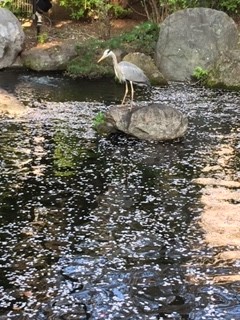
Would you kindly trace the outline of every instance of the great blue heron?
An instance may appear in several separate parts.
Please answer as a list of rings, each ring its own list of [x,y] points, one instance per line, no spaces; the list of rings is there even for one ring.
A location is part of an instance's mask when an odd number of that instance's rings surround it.
[[[122,61],[118,64],[116,56],[110,49],[106,49],[103,54],[101,58],[98,61],[98,63],[104,59],[108,57],[112,57],[115,74],[117,78],[118,78],[120,82],[125,82],[126,86],[125,88],[125,92],[121,105],[123,105],[125,101],[128,91],[128,81],[129,81],[131,88],[131,108],[132,108],[134,93],[133,83],[139,85],[150,85],[149,79],[147,77],[144,73],[143,70],[134,64],[126,61]]]

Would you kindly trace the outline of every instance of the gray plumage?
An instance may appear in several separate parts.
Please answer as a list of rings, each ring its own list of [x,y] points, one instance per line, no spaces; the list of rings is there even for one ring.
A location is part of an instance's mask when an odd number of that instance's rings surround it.
[[[129,81],[131,88],[131,108],[132,106],[134,94],[133,83],[137,85],[150,85],[149,79],[147,77],[144,73],[143,70],[134,64],[126,61],[122,61],[118,64],[116,56],[111,50],[107,49],[108,50],[105,50],[102,56],[98,61],[99,62],[108,57],[112,57],[115,74],[117,78],[118,78],[120,82],[125,82],[126,84],[125,92],[121,105],[123,105],[125,101],[128,91],[128,84],[127,82]]]

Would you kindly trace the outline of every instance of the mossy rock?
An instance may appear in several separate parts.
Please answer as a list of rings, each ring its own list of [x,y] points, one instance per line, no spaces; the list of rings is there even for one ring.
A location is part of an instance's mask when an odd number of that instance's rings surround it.
[[[213,68],[209,72],[206,82],[207,86],[214,88],[224,88],[232,90],[240,90],[240,50],[238,49],[236,50],[232,50],[224,53],[220,57]]]

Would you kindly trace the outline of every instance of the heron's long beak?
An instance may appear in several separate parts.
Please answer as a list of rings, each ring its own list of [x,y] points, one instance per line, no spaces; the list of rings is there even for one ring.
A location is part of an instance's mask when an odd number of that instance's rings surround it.
[[[103,55],[97,62],[98,63],[104,59],[107,58]]]

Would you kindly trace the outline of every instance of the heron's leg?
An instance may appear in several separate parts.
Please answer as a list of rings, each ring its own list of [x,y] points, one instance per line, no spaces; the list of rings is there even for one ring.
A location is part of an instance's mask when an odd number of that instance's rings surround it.
[[[125,93],[122,101],[121,104],[122,106],[124,104],[128,91],[128,85],[126,80],[126,82]]]
[[[130,104],[132,110],[133,103],[134,91],[134,90],[132,81],[130,81],[131,89],[131,103]]]

